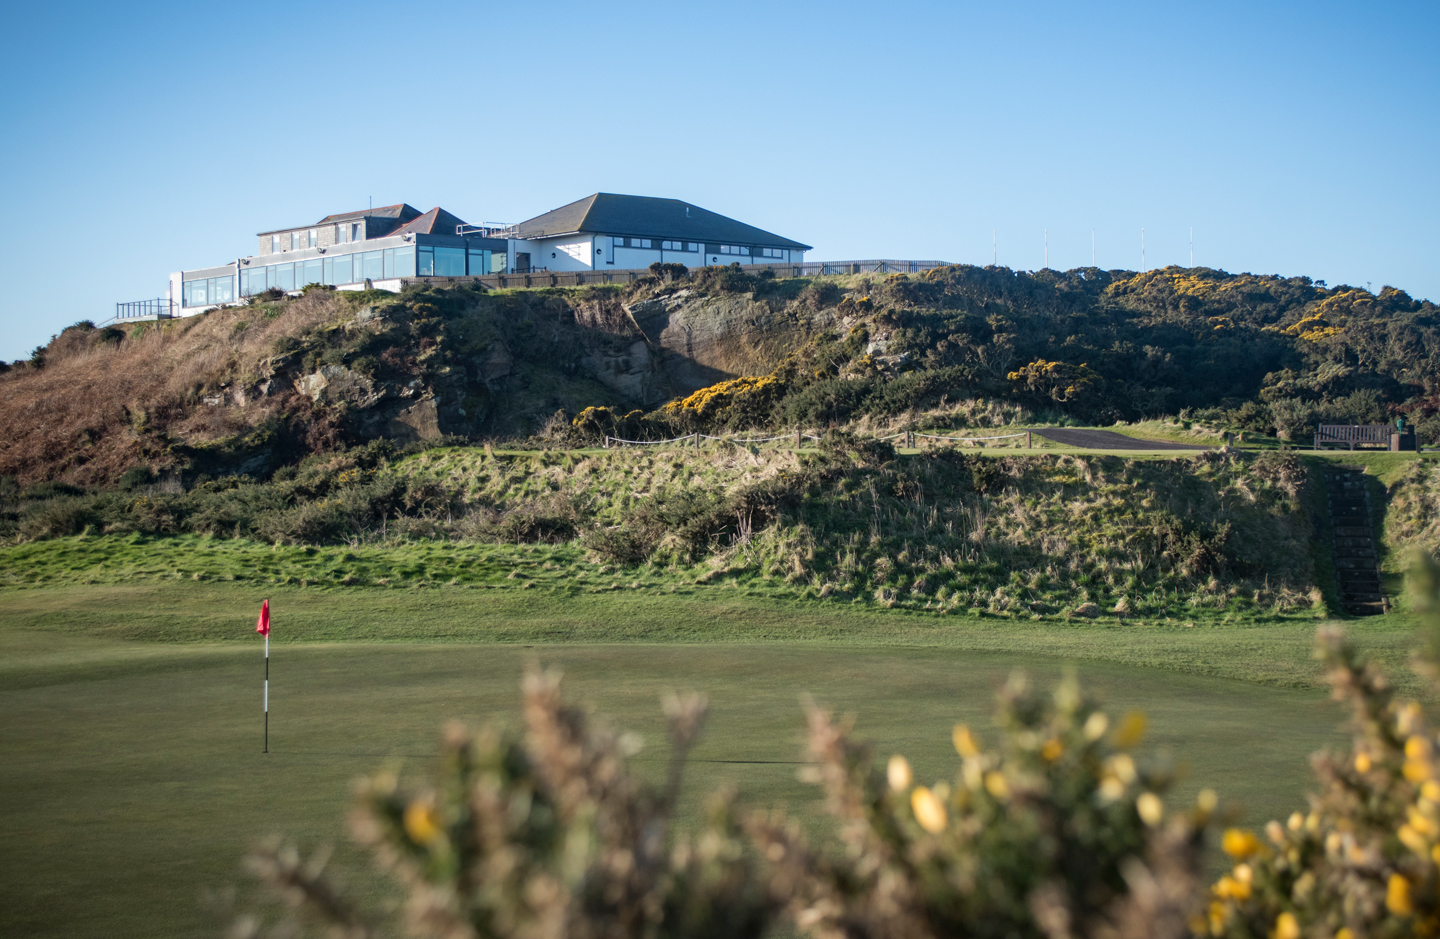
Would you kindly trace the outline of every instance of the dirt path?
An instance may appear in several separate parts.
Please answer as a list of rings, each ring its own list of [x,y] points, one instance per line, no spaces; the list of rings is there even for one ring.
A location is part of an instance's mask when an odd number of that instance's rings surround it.
[[[1035,434],[1060,444],[1091,449],[1114,450],[1202,450],[1213,448],[1197,444],[1182,444],[1165,441],[1156,441],[1130,437],[1113,431],[1082,429],[1047,428],[1034,430]]]

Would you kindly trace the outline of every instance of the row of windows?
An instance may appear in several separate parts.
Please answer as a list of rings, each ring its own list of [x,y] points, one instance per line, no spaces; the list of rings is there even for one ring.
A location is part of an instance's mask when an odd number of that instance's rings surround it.
[[[319,229],[310,229],[306,231],[294,231],[284,234],[272,234],[270,241],[271,253],[280,253],[284,250],[298,250],[319,247]],[[362,240],[362,224],[356,223],[338,223],[333,226],[333,244],[341,244]]]
[[[417,250],[412,246],[401,247],[241,269],[240,296],[252,296],[270,288],[293,291],[312,283],[340,286],[371,280],[378,280],[415,275]]]
[[[720,254],[748,256],[754,253],[767,258],[785,258],[785,250],[778,248],[758,248],[753,250],[749,247],[732,245],[711,246]],[[700,252],[703,248],[702,244],[680,241],[660,241],[660,249],[668,251]],[[624,247],[651,249],[654,243],[651,239],[613,237],[615,248]]]
[[[415,276],[459,276],[487,274],[504,268],[506,254],[474,249],[421,246],[404,246],[393,248],[241,269],[240,296],[252,296],[270,288],[293,291],[312,283],[340,286],[363,282]],[[196,304],[189,301],[190,284],[206,284],[205,280],[186,283],[186,306],[196,306],[230,301],[230,296],[218,301],[208,291]]]
[[[234,298],[234,278],[228,275],[219,277],[188,281],[182,283],[182,305],[186,307],[197,307],[232,302]]]

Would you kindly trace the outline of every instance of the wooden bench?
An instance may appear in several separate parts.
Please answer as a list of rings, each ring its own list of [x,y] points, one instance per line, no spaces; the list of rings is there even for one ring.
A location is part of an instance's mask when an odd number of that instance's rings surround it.
[[[1363,446],[1369,445],[1382,447],[1388,450],[1391,446],[1392,428],[1386,424],[1350,425],[1322,425],[1318,426],[1314,439],[1314,448],[1318,451],[1324,444],[1346,444],[1351,451],[1358,445]]]

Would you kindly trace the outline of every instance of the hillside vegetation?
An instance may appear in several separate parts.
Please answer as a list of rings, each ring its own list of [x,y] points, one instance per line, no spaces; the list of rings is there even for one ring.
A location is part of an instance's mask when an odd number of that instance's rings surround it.
[[[581,444],[611,433],[652,437],[701,430],[826,428],[832,426],[986,427],[1033,420],[1105,424],[1171,415],[1303,441],[1319,420],[1382,422],[1405,414],[1428,442],[1440,434],[1440,337],[1435,306],[1388,287],[1377,294],[1308,280],[1174,268],[1144,273],[1090,269],[1030,273],[959,265],[915,275],[780,280],[717,267],[692,272],[671,265],[630,286],[490,291],[464,286],[415,285],[398,295],[310,289],[304,296],[256,298],[250,305],[183,320],[98,330],[79,323],[0,376],[0,415],[10,432],[0,444],[0,477],[106,484],[135,468],[191,481],[202,475],[267,474],[302,457],[383,437],[402,442],[448,436]]]

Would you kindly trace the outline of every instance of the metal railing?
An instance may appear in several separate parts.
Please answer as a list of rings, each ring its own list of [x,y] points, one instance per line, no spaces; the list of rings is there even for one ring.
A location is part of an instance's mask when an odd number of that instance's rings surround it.
[[[127,302],[116,302],[115,320],[150,318],[160,319],[165,318],[172,318],[175,314],[175,301],[164,298]]]
[[[1356,445],[1376,445],[1389,447],[1393,428],[1386,424],[1352,425],[1325,425],[1318,425],[1314,438],[1314,448],[1318,450],[1325,444],[1347,444],[1352,451]]]

